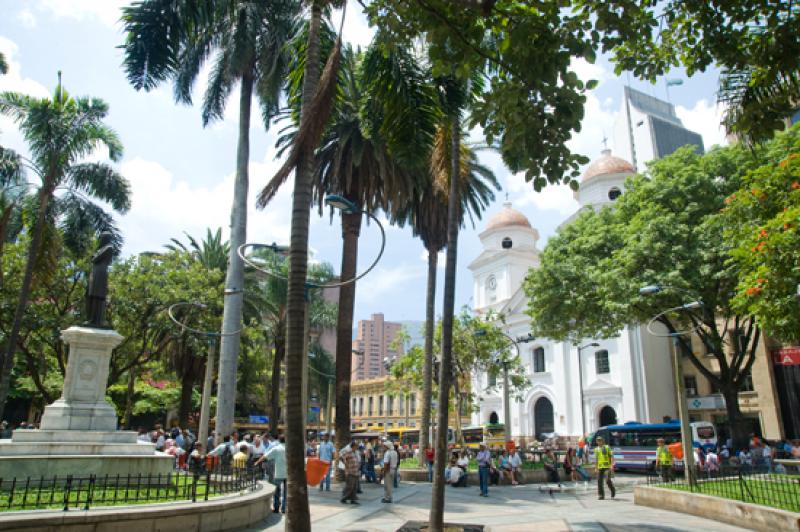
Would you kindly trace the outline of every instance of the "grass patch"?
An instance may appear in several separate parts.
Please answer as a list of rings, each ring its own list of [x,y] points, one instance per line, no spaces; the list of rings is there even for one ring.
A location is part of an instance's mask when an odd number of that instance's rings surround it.
[[[761,505],[794,512],[800,512],[800,477],[781,475],[769,475],[758,479],[738,478],[700,481],[694,490],[690,490],[688,485],[675,483],[659,484],[658,487],[702,494]]]
[[[40,486],[39,479],[32,479],[26,488],[26,481],[17,481],[12,493],[9,483],[4,483],[3,489],[0,493],[0,512],[49,509],[63,510],[65,506],[71,510],[85,509],[88,501],[88,508],[115,506],[121,506],[172,502],[191,501],[194,493],[195,500],[203,501],[208,491],[209,498],[221,496],[236,491],[230,486],[223,490],[218,488],[213,484],[209,487],[204,476],[200,476],[195,486],[192,475],[176,475],[171,478],[169,483],[163,482],[159,484],[153,480],[150,486],[143,482],[137,485],[136,478],[132,476],[130,485],[112,486],[104,486],[101,477],[91,488],[88,479],[75,480],[68,491],[64,485],[47,484]]]

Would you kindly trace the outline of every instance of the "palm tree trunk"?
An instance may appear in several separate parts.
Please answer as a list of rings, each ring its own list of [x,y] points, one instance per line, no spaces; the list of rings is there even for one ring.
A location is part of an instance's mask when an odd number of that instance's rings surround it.
[[[18,300],[10,333],[6,340],[5,352],[0,364],[0,419],[2,419],[5,406],[10,387],[10,380],[15,358],[16,348],[20,333],[23,319],[30,295],[32,284],[33,273],[37,259],[44,228],[47,208],[55,186],[54,179],[47,177],[39,193],[38,210],[36,219],[28,249],[28,255]]]
[[[436,437],[435,465],[431,507],[429,517],[429,531],[438,532],[443,531],[444,503],[444,471],[447,459],[448,403],[453,364],[452,353],[452,342],[456,273],[457,245],[459,225],[458,209],[459,205],[460,147],[460,113],[455,113],[452,118],[450,187],[448,202],[448,231],[442,323],[442,356],[439,373],[438,416],[438,430]]]
[[[273,434],[277,435],[281,412],[280,411],[280,396],[281,374],[281,369],[285,356],[285,327],[279,327],[275,340],[275,348],[272,369],[270,392],[270,408],[269,415],[270,427]]]
[[[340,449],[350,442],[351,413],[350,408],[352,361],[352,333],[356,283],[340,286],[337,325],[336,358],[336,407],[335,420],[336,448]],[[357,273],[358,240],[360,232],[362,216],[360,213],[342,215],[342,233],[343,245],[341,271],[342,280],[352,279]]]
[[[249,136],[252,94],[254,82],[252,70],[242,75],[240,99],[239,130],[237,153],[237,166],[231,214],[230,250],[225,285],[225,296],[220,350],[215,432],[217,441],[232,431],[236,396],[237,365],[240,348],[240,334],[230,334],[241,329],[242,317],[244,278],[244,266],[237,249],[246,242],[247,202],[249,179],[248,173],[249,155]]]
[[[286,530],[305,532],[311,530],[305,469],[305,414],[302,410],[303,398],[303,375],[306,335],[305,337],[306,291],[309,226],[314,156],[313,151],[309,150],[301,154],[295,177],[292,210],[292,220],[289,257],[290,265],[287,301],[286,421],[287,497]],[[315,0],[311,9],[301,108],[301,126],[312,117],[307,114],[317,89],[320,75],[320,29],[322,14],[321,1]]]
[[[180,427],[187,427],[189,417],[192,407],[192,400],[194,384],[193,372],[188,373],[183,375],[181,382],[181,392],[179,404],[178,418]]]
[[[425,465],[426,458],[424,451],[429,447],[431,439],[430,433],[431,421],[431,415],[433,352],[433,345],[435,321],[435,301],[438,259],[438,249],[428,248],[428,271],[426,301],[426,321],[424,353],[422,417],[421,421],[419,461],[421,466]]]

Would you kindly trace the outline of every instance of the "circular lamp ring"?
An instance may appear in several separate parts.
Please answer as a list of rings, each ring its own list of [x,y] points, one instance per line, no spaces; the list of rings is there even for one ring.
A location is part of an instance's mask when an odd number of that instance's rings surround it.
[[[366,270],[350,279],[332,283],[323,283],[323,284],[306,281],[306,286],[312,288],[332,288],[341,287],[356,282],[364,277],[373,270],[380,260],[385,249],[386,239],[385,231],[381,223],[376,217],[369,213],[362,211],[367,216],[374,219],[381,233],[381,246],[379,252],[374,260]],[[271,276],[288,282],[288,278],[261,267],[248,258],[244,252],[246,248],[267,248],[271,249],[276,253],[278,249],[287,250],[288,248],[281,246],[256,243],[245,243],[237,248],[237,255],[249,266],[259,271]]]
[[[702,323],[699,323],[693,327],[684,330],[678,331],[672,333],[662,334],[654,332],[651,327],[659,318],[668,313],[678,310],[689,310],[682,306],[677,306],[663,311],[652,318],[647,324],[646,329],[648,333],[655,337],[664,338],[671,338],[675,336],[679,336],[693,333],[702,327]]]
[[[224,333],[213,331],[204,331],[191,327],[180,321],[174,316],[173,312],[175,308],[182,306],[191,306],[202,309],[206,309],[208,307],[202,303],[192,302],[179,302],[168,307],[167,312],[169,317],[173,322],[184,330],[185,330],[198,335],[210,337],[225,337],[239,334],[244,329],[242,328],[232,332]]]

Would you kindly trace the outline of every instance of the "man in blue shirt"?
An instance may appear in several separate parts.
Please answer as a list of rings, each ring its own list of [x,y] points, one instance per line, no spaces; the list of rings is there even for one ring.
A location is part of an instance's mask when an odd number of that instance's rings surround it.
[[[326,491],[330,491],[331,475],[331,471],[334,465],[333,461],[335,450],[334,445],[329,440],[329,435],[326,433],[322,435],[322,440],[318,447],[317,454],[320,460],[330,463],[325,477],[320,483],[319,491],[323,491],[323,486]]]
[[[489,470],[491,463],[491,454],[487,449],[485,443],[480,443],[480,449],[476,457],[479,469],[480,496],[484,497],[488,497]]]

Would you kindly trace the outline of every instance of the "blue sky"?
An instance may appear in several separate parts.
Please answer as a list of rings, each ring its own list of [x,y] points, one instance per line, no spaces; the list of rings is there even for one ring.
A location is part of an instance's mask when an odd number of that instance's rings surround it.
[[[118,132],[125,146],[125,156],[117,168],[130,180],[133,190],[133,209],[118,220],[126,238],[124,254],[160,249],[173,237],[181,238],[184,232],[202,238],[207,227],[228,229],[236,154],[238,94],[231,94],[224,120],[203,130],[198,106],[175,105],[170,84],[149,93],[133,91],[122,70],[120,7],[129,2],[120,0],[0,0],[0,49],[10,63],[10,74],[0,77],[0,91],[11,90],[47,97],[55,87],[58,69],[63,71],[64,86],[73,94],[101,97],[110,104],[109,124]],[[371,313],[383,312],[388,320],[424,320],[426,262],[423,246],[406,230],[387,226],[387,250],[377,269],[358,283],[355,319],[367,319]],[[578,207],[567,187],[550,187],[540,193],[505,168],[497,155],[483,151],[480,158],[495,171],[504,188],[475,229],[468,227],[460,234],[458,254],[457,307],[470,304],[473,283],[466,265],[481,252],[478,234],[488,219],[502,207],[506,192],[516,208],[525,214],[542,235],[542,247],[558,225]],[[583,130],[570,142],[570,148],[593,158],[599,155],[604,135],[610,137],[627,76],[616,77],[608,61],[601,57],[595,65],[577,61],[573,67],[583,79],[599,79],[599,87],[588,94]],[[670,95],[685,126],[703,135],[706,148],[724,142],[716,101],[717,71],[712,71],[688,79],[678,70],[668,77],[684,79],[684,85],[670,88]],[[253,198],[249,203],[248,242],[289,243],[291,183],[286,184],[266,210],[256,211]],[[255,195],[281,164],[275,158],[275,127],[267,133],[254,113],[251,135],[250,196]],[[338,271],[341,245],[338,217],[331,226],[328,215],[319,217],[313,212],[310,244],[317,260],[331,262]],[[346,40],[365,46],[372,36],[357,4],[351,1],[344,31]],[[370,226],[363,229],[358,262],[364,268],[375,258],[379,240],[377,228]],[[0,116],[0,144],[25,152],[24,142],[11,121]],[[631,79],[631,85],[649,94],[665,99],[664,79],[655,85]],[[204,72],[194,93],[199,102],[206,82]],[[441,313],[441,277],[436,312]],[[440,278],[444,267],[443,255],[440,261]]]

